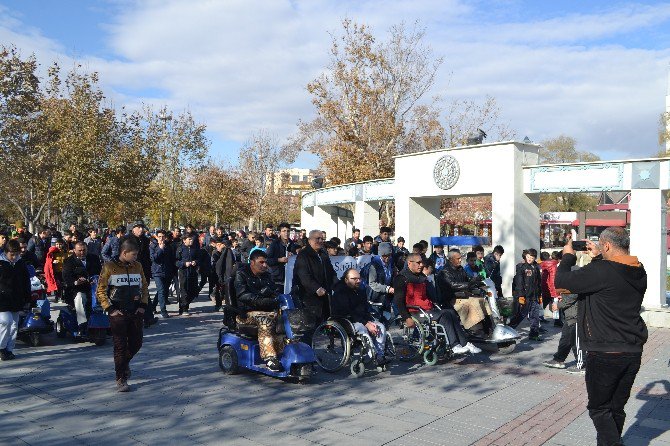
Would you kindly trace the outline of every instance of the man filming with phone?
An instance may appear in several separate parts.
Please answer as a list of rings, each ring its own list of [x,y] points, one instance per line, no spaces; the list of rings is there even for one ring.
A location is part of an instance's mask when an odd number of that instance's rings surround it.
[[[583,245],[568,239],[563,251],[563,258],[558,267],[555,282],[556,287],[578,294],[578,329],[583,348],[588,352],[586,360],[586,383],[589,414],[596,428],[598,445],[622,445],[621,437],[626,415],[624,409],[641,362],[643,347],[648,335],[647,328],[640,315],[641,306],[647,285],[647,276],[643,266],[636,257],[629,254],[630,237],[624,228],[610,227],[602,231],[598,244],[588,241]],[[575,271],[570,270],[576,263],[575,247],[586,250],[593,258],[602,256],[601,260],[595,261]]]

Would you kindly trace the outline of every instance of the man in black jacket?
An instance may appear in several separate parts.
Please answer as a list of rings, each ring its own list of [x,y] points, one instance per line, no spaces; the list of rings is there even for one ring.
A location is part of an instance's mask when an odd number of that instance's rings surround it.
[[[282,339],[276,333],[276,323],[279,305],[273,282],[268,270],[266,253],[258,249],[251,253],[249,265],[244,264],[236,272],[234,285],[237,298],[237,308],[243,313],[235,318],[238,323],[258,326],[258,339],[261,357],[266,363],[270,370],[278,372],[282,370],[278,357],[283,351]]]
[[[452,307],[457,311],[465,329],[483,333],[478,334],[488,335],[493,327],[490,317],[492,313],[490,306],[483,297],[471,297],[473,290],[478,289],[481,284],[481,276],[477,275],[470,279],[462,266],[462,255],[458,249],[451,249],[448,253],[446,266],[436,275],[437,286],[446,307]]]
[[[331,302],[331,314],[336,317],[344,318],[350,321],[353,325],[357,333],[367,337],[376,350],[377,356],[377,365],[382,365],[386,363],[385,352],[386,331],[384,325],[375,321],[369,310],[369,305],[364,291],[361,287],[361,277],[359,272],[355,268],[350,268],[344,272],[341,280],[334,286],[333,295]]]
[[[630,238],[624,228],[610,227],[601,233],[598,246],[587,240],[587,248],[592,256],[602,255],[602,260],[592,262],[579,270],[571,271],[571,267],[577,263],[571,239],[564,247],[562,260],[558,267],[555,283],[556,287],[569,290],[579,295],[578,314],[579,337],[587,353],[586,364],[586,383],[589,414],[596,428],[598,445],[622,445],[621,436],[626,416],[624,409],[640,365],[643,346],[648,336],[647,328],[640,315],[641,306],[647,286],[647,276],[643,266],[636,257],[629,254]]]
[[[313,331],[319,323],[329,316],[329,298],[333,286],[338,279],[328,256],[322,249],[324,242],[323,232],[319,230],[312,230],[309,234],[307,245],[298,253],[294,267],[292,284],[296,295],[303,303],[306,311],[314,320],[315,324],[313,329],[307,331],[304,336],[304,341],[311,345]]]
[[[293,242],[289,239],[290,225],[287,223],[281,223],[278,228],[279,232],[279,238],[274,239],[269,246],[267,250],[267,261],[273,281],[277,285],[283,289],[285,278],[285,268],[291,253],[293,246]]]
[[[198,268],[200,260],[200,250],[195,245],[195,234],[184,234],[182,242],[177,249],[175,257],[178,274],[180,292],[179,311],[179,315],[190,316],[189,307],[191,302],[196,299],[199,293],[198,274]]]
[[[230,281],[234,279],[237,269],[237,265],[230,241],[221,239],[217,239],[216,244],[216,249],[213,255],[214,269],[217,282],[217,293],[215,297],[215,307],[216,311],[221,311],[222,304],[225,298],[226,303],[230,302],[229,295],[229,287]]]
[[[91,285],[89,280],[92,276],[100,274],[102,266],[98,257],[87,253],[87,246],[83,241],[79,241],[74,246],[74,253],[65,260],[63,264],[63,281],[65,286],[64,293],[64,300],[67,304],[75,309],[79,326],[81,331],[85,331],[85,326],[91,311]]]
[[[43,270],[46,259],[46,255],[51,245],[50,240],[50,236],[48,228],[43,227],[38,234],[32,237],[27,243],[27,250],[33,253],[37,257],[38,264],[34,265],[36,269]]]

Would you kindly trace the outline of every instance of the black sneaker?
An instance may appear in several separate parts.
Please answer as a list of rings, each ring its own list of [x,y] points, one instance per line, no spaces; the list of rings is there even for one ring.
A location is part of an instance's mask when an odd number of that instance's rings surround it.
[[[533,332],[529,333],[529,340],[536,341],[542,341],[543,339],[541,335],[537,332]]]
[[[274,372],[280,372],[284,369],[283,368],[281,364],[276,357],[270,357],[266,359],[266,364],[269,369]]]

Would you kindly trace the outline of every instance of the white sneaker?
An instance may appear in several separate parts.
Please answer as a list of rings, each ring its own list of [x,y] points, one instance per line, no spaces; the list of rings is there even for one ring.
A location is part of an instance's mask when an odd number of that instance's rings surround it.
[[[474,345],[470,342],[468,342],[465,346],[469,351],[469,352],[473,354],[477,354],[482,352],[482,350]]]
[[[452,348],[452,352],[455,354],[465,354],[470,352],[469,348],[466,346],[457,345],[453,347]]]

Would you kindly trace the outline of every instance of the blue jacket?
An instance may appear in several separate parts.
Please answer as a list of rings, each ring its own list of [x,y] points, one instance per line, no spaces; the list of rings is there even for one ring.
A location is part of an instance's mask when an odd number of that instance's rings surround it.
[[[114,234],[110,234],[106,242],[101,251],[102,258],[104,262],[109,262],[118,257],[119,253],[120,239]]]
[[[174,275],[175,262],[173,250],[167,242],[163,248],[160,248],[157,241],[153,240],[149,247],[150,253],[152,277],[157,277],[170,278]]]

